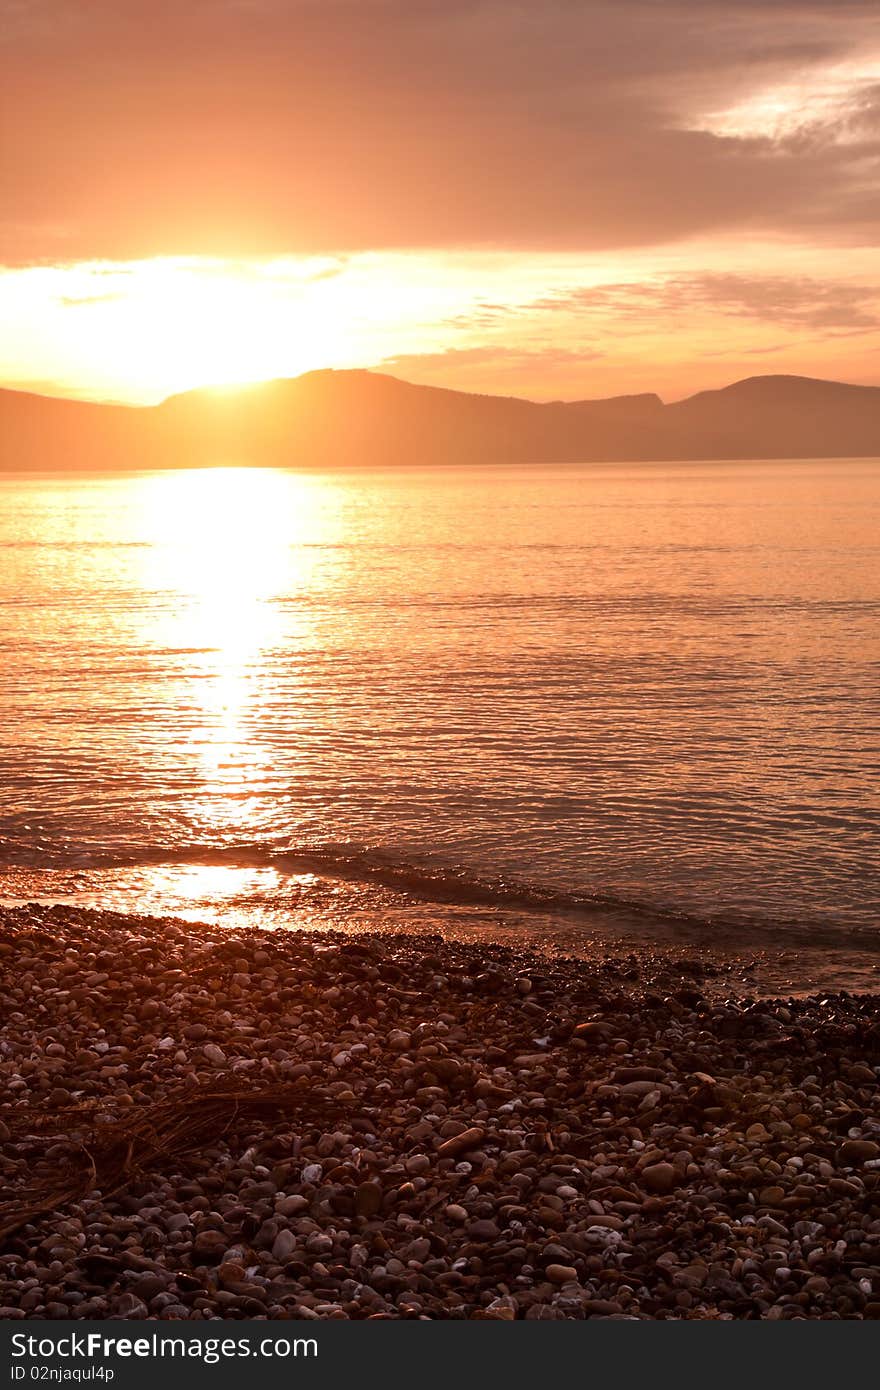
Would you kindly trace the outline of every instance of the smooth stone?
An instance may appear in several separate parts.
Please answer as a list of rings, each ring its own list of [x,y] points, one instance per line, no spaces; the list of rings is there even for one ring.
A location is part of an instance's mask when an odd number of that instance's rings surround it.
[[[642,1180],[649,1191],[656,1194],[666,1194],[672,1191],[676,1184],[676,1171],[672,1164],[665,1162],[659,1162],[646,1166],[641,1173]]]

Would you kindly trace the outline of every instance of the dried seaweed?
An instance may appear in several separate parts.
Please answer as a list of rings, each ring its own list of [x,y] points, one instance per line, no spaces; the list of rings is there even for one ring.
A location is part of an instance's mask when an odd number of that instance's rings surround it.
[[[330,1124],[347,1111],[323,1089],[306,1087],[301,1083],[263,1087],[189,1086],[152,1105],[130,1106],[113,1120],[102,1119],[92,1106],[76,1106],[50,1111],[5,1107],[1,1114],[23,1158],[28,1157],[32,1178],[0,1201],[0,1243],[39,1217],[58,1210],[96,1190],[106,1199],[120,1193],[142,1174],[160,1171],[226,1138],[247,1123],[274,1121],[283,1116],[299,1125]],[[47,1174],[46,1150],[64,1144],[64,1157],[58,1156]]]

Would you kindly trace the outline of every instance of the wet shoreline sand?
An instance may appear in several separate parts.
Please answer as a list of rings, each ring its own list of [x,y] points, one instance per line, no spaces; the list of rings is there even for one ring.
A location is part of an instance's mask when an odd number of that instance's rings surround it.
[[[687,950],[636,949],[585,962],[500,943],[444,940],[440,935],[309,933],[233,929],[67,908],[0,909],[0,1076],[4,1198],[0,1204],[0,1317],[275,1318],[872,1318],[880,1316],[880,999],[841,992],[781,1000],[741,997],[722,966]]]

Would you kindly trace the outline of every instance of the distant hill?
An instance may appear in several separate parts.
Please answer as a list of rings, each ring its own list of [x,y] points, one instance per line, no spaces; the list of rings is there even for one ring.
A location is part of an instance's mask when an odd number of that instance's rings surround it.
[[[408,383],[388,375],[360,370],[324,370],[232,391],[197,390],[174,396],[152,408],[103,405],[0,389],[0,468],[6,470],[115,469],[231,464],[314,466],[370,466],[445,462],[466,464],[858,456],[880,456],[880,389],[792,376],[758,376],[666,406],[652,394],[568,402],[536,403],[521,399],[478,395]]]

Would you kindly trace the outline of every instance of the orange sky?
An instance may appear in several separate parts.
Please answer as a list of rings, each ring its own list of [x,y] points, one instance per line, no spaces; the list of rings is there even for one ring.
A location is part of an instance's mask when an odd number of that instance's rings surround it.
[[[874,0],[612,0],[190,0],[187,4],[61,0],[0,0],[4,102],[0,228],[0,383],[51,392],[146,402],[192,385],[292,374],[319,366],[374,365],[414,380],[548,399],[655,389],[668,398],[758,372],[790,371],[880,383],[880,12]]]

